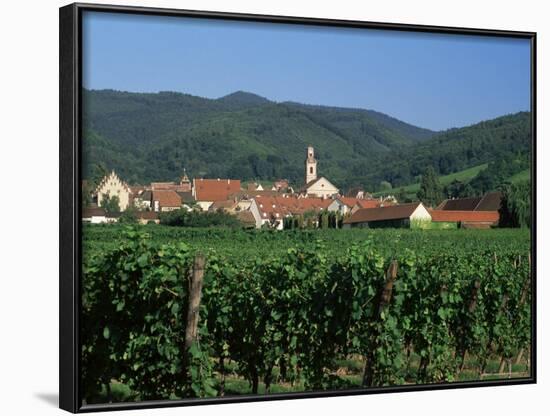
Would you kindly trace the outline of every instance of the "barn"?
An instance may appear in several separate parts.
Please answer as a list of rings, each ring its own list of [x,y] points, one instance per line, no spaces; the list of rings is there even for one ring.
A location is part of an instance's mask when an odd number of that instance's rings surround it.
[[[363,208],[358,210],[349,218],[343,221],[343,228],[426,228],[431,222],[431,217],[429,212],[421,202],[416,202],[407,204],[394,205],[376,208]]]

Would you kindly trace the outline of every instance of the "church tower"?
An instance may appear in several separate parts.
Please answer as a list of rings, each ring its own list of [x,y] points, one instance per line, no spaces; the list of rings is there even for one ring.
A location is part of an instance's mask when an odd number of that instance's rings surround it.
[[[183,171],[183,175],[180,179],[180,183],[178,187],[179,191],[190,191],[191,189],[191,183],[186,171],[185,167]]]
[[[307,151],[307,157],[305,163],[306,171],[305,180],[306,184],[312,181],[317,179],[317,162],[314,156],[314,149],[312,146],[308,146]]]

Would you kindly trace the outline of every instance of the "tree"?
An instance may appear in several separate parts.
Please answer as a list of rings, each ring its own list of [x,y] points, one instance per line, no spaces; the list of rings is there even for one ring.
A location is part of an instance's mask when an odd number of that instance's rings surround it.
[[[399,203],[406,203],[413,202],[407,194],[404,188],[403,187],[399,189],[399,191],[397,195],[397,199]]]
[[[530,181],[527,181],[509,185],[502,186],[503,197],[500,210],[499,211],[500,216],[499,227],[512,227],[516,228],[531,227],[531,188]]]
[[[134,224],[138,223],[137,213],[137,209],[131,205],[129,205],[125,211],[121,214],[118,221],[119,223]]]
[[[431,165],[425,171],[423,175],[421,180],[420,189],[417,193],[417,197],[425,204],[432,207],[437,205],[443,198],[442,188],[439,182],[438,178],[434,169]]]
[[[379,186],[381,191],[391,191],[392,189],[392,184],[389,182],[385,180],[384,180],[382,181],[381,181]]]
[[[119,197],[115,195],[111,196],[107,194],[102,198],[100,206],[104,208],[107,213],[116,213],[120,212],[120,204]]]

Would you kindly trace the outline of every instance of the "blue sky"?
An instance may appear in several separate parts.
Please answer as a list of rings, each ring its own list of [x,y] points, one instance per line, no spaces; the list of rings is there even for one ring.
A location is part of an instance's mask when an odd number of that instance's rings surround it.
[[[373,109],[418,126],[437,130],[466,125],[505,114],[528,110],[530,105],[530,45],[528,40],[519,39],[413,33],[389,31],[221,21],[215,20],[86,12],[83,21],[83,84],[86,89],[110,89],[139,92],[177,91],[210,98],[217,98],[239,90],[255,93],[275,101],[295,101],[304,103]]]

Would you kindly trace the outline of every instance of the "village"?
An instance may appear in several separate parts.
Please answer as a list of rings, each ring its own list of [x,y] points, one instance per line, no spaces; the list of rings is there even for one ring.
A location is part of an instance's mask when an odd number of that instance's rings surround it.
[[[306,152],[304,186],[296,191],[286,179],[276,180],[269,188],[253,181],[245,185],[238,179],[219,178],[215,179],[195,178],[191,180],[184,170],[179,182],[155,182],[142,186],[130,186],[113,171],[102,179],[91,195],[92,203],[82,208],[82,222],[95,224],[117,222],[124,211],[131,210],[140,224],[159,223],[163,213],[179,210],[203,212],[222,212],[235,216],[245,228],[266,228],[278,230],[289,228],[353,228],[428,228],[445,229],[468,228],[491,228],[499,224],[499,212],[502,195],[498,192],[490,192],[481,197],[443,200],[437,207],[426,206],[421,202],[399,203],[394,196],[375,197],[361,189],[351,189],[344,193],[326,178],[318,175],[318,166],[313,147],[309,146]],[[107,204],[114,201],[117,209],[107,209]]]

